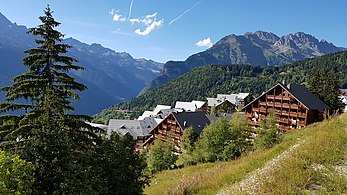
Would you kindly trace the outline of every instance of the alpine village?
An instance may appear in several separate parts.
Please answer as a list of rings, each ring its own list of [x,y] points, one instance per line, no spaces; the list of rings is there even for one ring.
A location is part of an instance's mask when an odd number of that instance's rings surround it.
[[[67,38],[58,30],[61,23],[54,18],[56,13],[47,6],[36,27],[28,28],[13,23],[0,13],[0,170],[0,194],[347,194],[347,113],[347,67],[347,48],[340,47],[303,32],[297,32],[280,37],[273,33],[264,31],[248,32],[243,35],[232,34],[224,37],[204,51],[190,56],[184,61],[169,61],[164,64],[144,59],[135,59],[125,52],[119,53],[98,44],[89,45],[72,38]]]

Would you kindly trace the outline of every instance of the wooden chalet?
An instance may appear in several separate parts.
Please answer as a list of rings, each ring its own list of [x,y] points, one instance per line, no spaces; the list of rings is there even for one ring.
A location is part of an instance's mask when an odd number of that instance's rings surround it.
[[[209,120],[203,112],[176,112],[178,113],[173,112],[166,117],[163,121],[156,126],[153,130],[149,132],[152,136],[144,143],[145,148],[146,147],[154,143],[154,140],[158,139],[164,142],[171,141],[175,144],[175,150],[177,153],[181,153],[180,144],[181,136],[183,135],[183,131],[187,128],[192,127],[195,135],[198,136],[200,135],[205,126],[207,126],[210,122]]]
[[[323,114],[325,111],[331,109],[326,104],[302,85],[297,85],[295,84],[286,86],[281,84],[277,84],[244,107],[245,114],[248,118],[248,122],[255,130],[259,125],[259,121],[265,118],[265,117],[272,108],[277,116],[277,120],[278,124],[280,130],[285,131],[291,130],[304,127],[309,124],[323,120]]]

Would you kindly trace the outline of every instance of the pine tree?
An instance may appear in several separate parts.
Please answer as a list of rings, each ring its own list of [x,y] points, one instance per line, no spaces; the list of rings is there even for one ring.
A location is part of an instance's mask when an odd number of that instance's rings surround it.
[[[84,159],[98,140],[95,133],[96,129],[85,123],[84,120],[89,120],[89,116],[69,114],[73,109],[71,100],[79,98],[76,91],[86,90],[86,86],[77,82],[74,78],[68,75],[68,72],[72,70],[82,70],[83,68],[74,64],[77,60],[64,55],[71,46],[61,43],[63,34],[54,29],[61,24],[53,19],[51,8],[47,7],[44,12],[44,15],[39,17],[42,23],[38,27],[29,29],[29,33],[37,36],[36,42],[38,47],[25,51],[28,56],[23,59],[23,64],[28,67],[28,72],[18,76],[13,79],[14,84],[1,89],[6,92],[6,102],[0,104],[0,113],[11,111],[15,111],[25,113],[21,115],[4,115],[0,117],[3,123],[0,129],[0,133],[1,139],[8,141],[1,145],[8,150],[16,154],[33,163],[36,167],[36,171],[35,175],[36,179],[35,187],[36,193],[48,193],[59,192],[56,190],[72,189],[70,184],[76,187],[79,180],[81,181],[80,187],[83,187],[83,167],[75,164],[88,159]],[[74,184],[67,182],[74,180]]]
[[[332,109],[335,110],[339,109],[343,107],[343,105],[340,99],[339,98],[339,87],[340,89],[339,83],[334,73],[325,69],[318,69],[320,70],[316,70],[309,76],[308,83],[308,89],[313,93],[316,95]]]

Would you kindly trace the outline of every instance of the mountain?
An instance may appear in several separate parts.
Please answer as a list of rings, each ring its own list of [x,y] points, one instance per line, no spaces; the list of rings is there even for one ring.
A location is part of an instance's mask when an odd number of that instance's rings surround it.
[[[280,37],[270,32],[257,31],[253,33],[249,32],[242,35],[237,35],[233,34],[224,37],[210,48],[205,51],[192,55],[184,61],[170,61],[165,64],[160,76],[154,80],[139,93],[143,94],[165,83],[178,77],[192,69],[199,66],[211,64],[217,65],[238,64],[248,64],[256,66],[278,66],[288,64],[297,61],[339,51],[345,50],[345,48],[340,48],[324,40],[320,41],[313,36],[302,32],[287,35]]]
[[[126,111],[130,114],[130,118],[136,118],[143,113],[144,110],[152,110],[156,105],[161,104],[174,106],[176,101],[206,100],[207,97],[215,97],[219,93],[236,93],[243,92],[250,93],[254,96],[258,96],[264,91],[272,87],[276,83],[285,81],[286,83],[301,84],[306,82],[311,72],[315,69],[319,69],[324,68],[333,71],[336,75],[343,89],[347,87],[347,51],[343,51],[318,57],[306,59],[302,61],[295,62],[289,65],[277,66],[269,66],[233,65],[212,65],[200,66],[169,82],[157,88],[129,101],[112,106],[95,115],[95,120],[106,122],[109,118],[123,117],[122,113]]]
[[[89,89],[80,93],[81,99],[74,103],[77,113],[94,114],[105,108],[116,103],[133,98],[151,81],[159,75],[162,68],[163,64],[155,62],[151,60],[141,59],[134,59],[130,54],[123,52],[116,52],[110,49],[104,47],[99,44],[86,44],[72,38],[68,38],[62,41],[72,46],[67,55],[68,55],[80,61],[76,64],[83,66],[85,70],[72,72],[79,82],[86,84]],[[27,33],[28,30],[25,26],[21,26],[8,20],[5,16],[0,13],[0,87],[10,85],[13,77],[26,71],[26,67],[23,66],[21,60],[25,56],[24,51],[28,49],[37,47],[34,41],[35,37]],[[4,96],[3,91],[0,95],[1,100]]]

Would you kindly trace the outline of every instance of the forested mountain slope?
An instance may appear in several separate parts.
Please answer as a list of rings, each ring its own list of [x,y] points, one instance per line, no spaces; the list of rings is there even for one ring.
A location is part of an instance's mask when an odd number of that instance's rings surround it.
[[[273,33],[261,31],[257,31],[253,33],[249,32],[242,35],[232,34],[224,37],[211,47],[205,51],[191,55],[184,61],[170,61],[165,64],[161,75],[153,81],[140,92],[142,94],[170,81],[195,68],[200,66],[212,64],[216,65],[239,64],[247,64],[257,66],[279,66],[292,63],[296,61],[319,56],[344,50],[345,48],[338,47],[324,40],[319,40],[312,35],[301,32],[285,35],[280,37]]]
[[[135,118],[145,110],[151,109],[160,104],[172,105],[177,101],[206,100],[207,97],[214,97],[219,93],[229,93],[246,92],[250,93],[254,96],[257,96],[274,85],[275,83],[282,82],[297,84],[305,83],[309,75],[314,69],[325,68],[334,72],[340,82],[342,87],[347,87],[347,51],[339,52],[297,62],[292,64],[279,67],[270,66],[268,67],[262,67],[246,65],[227,65],[223,66],[217,65],[211,65],[199,67],[168,83],[158,88],[143,95],[126,102],[121,103],[104,110],[95,116],[95,119],[106,121],[110,118],[120,118],[125,117],[124,110],[128,111],[126,117]]]
[[[163,64],[155,62],[151,60],[139,59],[134,59],[130,54],[123,52],[116,52],[110,49],[103,47],[99,44],[86,44],[72,38],[68,38],[63,41],[71,46],[67,55],[79,60],[77,64],[83,66],[85,70],[72,72],[79,82],[87,85],[88,90],[80,93],[81,100],[74,104],[77,113],[90,114],[94,114],[105,108],[116,103],[133,98],[151,81],[159,75]],[[24,26],[18,25],[8,20],[5,16],[0,13],[0,87],[11,85],[11,79],[16,76],[26,71],[26,67],[22,66],[22,60],[25,55],[23,51],[36,46],[33,35],[27,34],[28,29]],[[4,98],[4,94],[0,92],[0,99]]]

